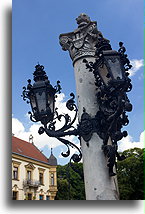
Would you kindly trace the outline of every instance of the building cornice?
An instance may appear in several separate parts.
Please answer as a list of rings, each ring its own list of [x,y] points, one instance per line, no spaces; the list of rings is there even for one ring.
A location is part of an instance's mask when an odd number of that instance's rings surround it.
[[[42,161],[37,160],[33,158],[31,158],[27,156],[18,154],[18,153],[13,152],[12,154],[12,158],[14,158],[24,161],[30,162],[30,161],[34,164],[36,164],[43,167],[49,168],[49,169],[53,167],[57,167],[55,166],[51,166],[48,164]]]

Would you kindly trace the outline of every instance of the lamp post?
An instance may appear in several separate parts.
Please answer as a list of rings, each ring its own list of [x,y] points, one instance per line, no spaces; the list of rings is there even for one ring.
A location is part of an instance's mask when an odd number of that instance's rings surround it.
[[[117,148],[117,141],[128,135],[126,131],[121,131],[122,127],[127,125],[129,122],[126,112],[132,110],[132,106],[128,98],[126,93],[132,89],[131,81],[128,77],[128,71],[131,67],[130,63],[125,53],[125,49],[122,42],[119,43],[120,47],[118,51],[112,50],[109,40],[105,39],[102,34],[97,28],[97,23],[92,21],[86,14],[81,14],[77,19],[78,28],[73,32],[65,34],[61,34],[59,38],[63,50],[68,50],[73,63],[75,73],[78,108],[75,104],[74,99],[75,97],[73,93],[70,94],[71,98],[66,102],[66,107],[71,111],[76,112],[73,119],[67,114],[58,114],[55,104],[56,93],[60,93],[61,88],[59,80],[55,88],[51,85],[43,66],[39,64],[35,66],[34,77],[34,84],[31,86],[31,80],[28,80],[28,86],[23,88],[23,99],[31,104],[32,112],[29,112],[30,118],[33,122],[41,121],[42,125],[39,129],[39,135],[45,132],[48,136],[57,138],[60,141],[67,147],[67,152],[62,154],[63,157],[68,157],[70,154],[70,147],[77,149],[78,153],[71,156],[70,161],[79,162],[83,158],[83,164],[86,196],[86,200],[119,200],[119,194],[115,166],[116,158],[121,161],[126,157],[118,155]],[[81,148],[63,137],[71,135],[78,136]],[[56,130],[55,123],[64,117],[64,123],[60,129]],[[73,125],[78,116],[79,122],[75,129]]]
[[[60,44],[64,51],[68,51],[73,62],[76,84],[76,88],[78,108],[78,116],[81,127],[81,145],[83,160],[83,164],[85,184],[86,198],[88,200],[114,200],[119,199],[118,185],[115,170],[115,166],[116,156],[120,160],[124,159],[117,152],[117,141],[121,139],[122,137],[127,135],[127,132],[120,132],[123,125],[128,125],[128,120],[125,111],[125,106],[130,111],[132,107],[125,92],[131,90],[131,84],[126,70],[130,68],[129,61],[124,53],[125,51],[122,43],[120,43],[120,48],[118,52],[112,50],[109,40],[103,37],[102,33],[97,28],[97,22],[93,21],[85,14],[80,14],[76,20],[79,27],[70,33],[60,34]],[[109,169],[109,174],[108,172],[107,165]]]

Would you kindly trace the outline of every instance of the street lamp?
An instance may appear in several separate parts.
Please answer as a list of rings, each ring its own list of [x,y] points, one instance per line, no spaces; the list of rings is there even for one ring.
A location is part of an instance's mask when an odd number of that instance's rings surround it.
[[[66,153],[62,153],[62,156],[67,157],[70,155],[70,151],[69,147],[75,148],[78,150],[79,154],[74,154],[71,158],[74,162],[78,162],[81,160],[82,156],[81,151],[76,145],[69,141],[61,137],[63,137],[67,135],[75,135],[75,136],[79,135],[79,130],[73,127],[73,125],[77,117],[77,108],[75,104],[74,99],[75,97],[73,93],[69,94],[72,98],[67,101],[66,104],[67,109],[68,109],[75,112],[74,118],[73,119],[67,114],[61,114],[59,115],[57,111],[57,107],[55,107],[55,98],[58,96],[55,94],[60,93],[61,90],[60,81],[57,81],[57,85],[54,87],[50,84],[43,65],[39,64],[35,66],[35,70],[33,74],[34,76],[34,83],[32,86],[31,81],[29,78],[27,88],[23,86],[23,91],[22,96],[24,101],[27,100],[27,103],[31,105],[32,112],[29,112],[31,121],[36,122],[40,121],[43,125],[44,126],[40,127],[38,133],[41,134],[45,132],[46,132],[47,135],[51,137],[55,137],[60,141],[67,146],[67,150],[68,149]],[[56,130],[55,124],[58,119],[60,122],[63,117],[64,119],[64,123],[60,129]]]
[[[113,167],[115,163],[117,155],[119,160],[123,160],[125,158],[124,156],[120,157],[117,151],[117,141],[121,140],[122,138],[128,136],[126,131],[121,132],[121,127],[128,125],[129,121],[126,112],[132,111],[132,105],[129,100],[126,93],[127,92],[131,91],[132,87],[131,81],[128,76],[129,74],[127,71],[132,67],[125,53],[125,49],[122,42],[120,42],[121,48],[117,51],[112,50],[111,46],[108,46],[108,42],[101,40],[99,44],[97,44],[96,58],[95,62],[88,62],[85,58],[83,61],[86,65],[87,69],[94,74],[95,78],[96,89],[96,93],[97,101],[99,105],[99,110],[95,117],[95,123],[97,120],[96,131],[97,133],[103,141],[103,145],[102,148],[105,154],[108,158],[108,162],[109,172],[110,176],[114,176]],[[109,142],[109,138],[110,140],[112,143]]]

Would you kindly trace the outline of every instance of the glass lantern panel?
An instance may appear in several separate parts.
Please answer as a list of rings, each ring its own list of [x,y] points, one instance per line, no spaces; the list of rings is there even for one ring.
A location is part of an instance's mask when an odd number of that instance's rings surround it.
[[[53,97],[48,94],[48,105],[50,108],[52,113],[54,110],[54,104]]]
[[[42,113],[46,111],[46,95],[45,91],[41,92],[37,92],[36,95],[37,103],[39,112]]]
[[[111,77],[105,64],[104,63],[102,67],[102,65],[98,67],[99,74],[106,86],[107,84],[108,86],[108,83],[111,79]]]
[[[122,69],[120,63],[120,61],[118,57],[113,57],[108,59],[107,60],[107,61],[109,65],[113,78],[116,79],[119,77],[121,80],[122,78]]]
[[[35,114],[36,109],[37,105],[36,107],[36,102],[35,98],[33,94],[31,94],[30,99],[31,104],[32,108],[32,109],[34,112]]]

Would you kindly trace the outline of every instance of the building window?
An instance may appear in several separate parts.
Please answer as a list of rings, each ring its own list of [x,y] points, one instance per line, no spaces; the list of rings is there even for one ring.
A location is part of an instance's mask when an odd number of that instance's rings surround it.
[[[29,164],[25,165],[26,171],[26,180],[28,181],[32,181],[33,179],[33,172],[35,168],[35,166],[31,163],[27,163]]]
[[[44,185],[44,184],[45,176],[44,178],[45,169],[43,168],[38,168],[39,172],[39,181],[40,185]]]
[[[46,199],[46,200],[50,200],[50,198],[47,194]]]
[[[17,200],[18,194],[18,192],[17,191],[13,191],[12,194],[12,200]]]
[[[39,195],[39,200],[44,200],[44,196],[43,195]]]
[[[42,186],[44,184],[43,179],[43,173],[41,171],[39,174],[39,181]]]
[[[27,179],[30,180],[31,180],[31,171],[29,170],[27,170]]]
[[[19,180],[20,168],[20,166],[21,162],[16,161],[12,160],[12,179],[17,180]]]
[[[51,177],[51,185],[54,185],[54,174],[52,172]]]
[[[13,170],[13,179],[18,180],[18,167],[15,167],[14,165]]]

